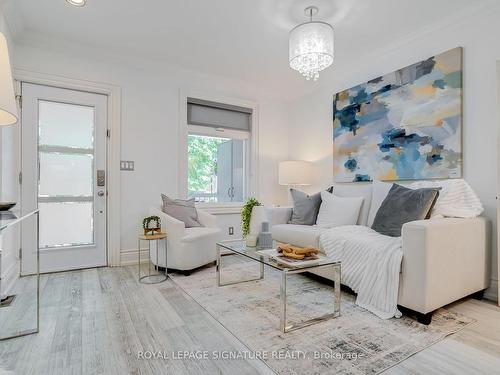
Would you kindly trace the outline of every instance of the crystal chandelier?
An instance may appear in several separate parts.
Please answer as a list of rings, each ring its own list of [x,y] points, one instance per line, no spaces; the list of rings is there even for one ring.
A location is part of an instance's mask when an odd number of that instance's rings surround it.
[[[308,80],[313,79],[315,82],[319,77],[319,72],[327,68],[332,64],[334,55],[334,40],[333,29],[331,25],[324,22],[317,21],[313,21],[312,17],[318,13],[319,9],[314,6],[310,6],[305,9],[305,14],[310,17],[310,20],[297,26],[290,31],[289,40],[289,62],[291,68],[298,71]]]

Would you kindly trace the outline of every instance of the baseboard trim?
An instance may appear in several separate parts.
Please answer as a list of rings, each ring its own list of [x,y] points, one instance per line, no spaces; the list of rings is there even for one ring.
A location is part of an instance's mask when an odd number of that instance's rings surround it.
[[[128,250],[123,250],[120,254],[120,265],[122,266],[137,265],[138,261],[138,250],[136,249],[130,249]],[[140,255],[141,263],[143,262],[147,262],[149,259],[148,249],[146,248],[140,250]]]
[[[498,280],[492,279],[491,278],[490,285],[490,286],[485,292],[484,298],[493,301],[498,302]]]

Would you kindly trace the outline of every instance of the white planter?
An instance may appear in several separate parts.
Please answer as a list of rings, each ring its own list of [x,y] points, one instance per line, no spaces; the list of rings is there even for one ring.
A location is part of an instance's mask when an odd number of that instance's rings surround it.
[[[246,238],[246,246],[251,247],[256,247],[257,243],[257,236],[250,234],[248,234]]]

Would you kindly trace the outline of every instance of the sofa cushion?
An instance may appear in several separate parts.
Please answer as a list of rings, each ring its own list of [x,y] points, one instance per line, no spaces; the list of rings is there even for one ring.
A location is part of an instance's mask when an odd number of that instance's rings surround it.
[[[289,224],[308,225],[312,225],[316,223],[318,213],[321,202],[321,196],[319,192],[313,195],[309,195],[301,191],[294,189],[290,189],[290,193],[293,201],[293,209],[291,218]]]
[[[358,182],[354,183],[336,183],[333,187],[333,192],[336,196],[343,197],[363,197],[363,201],[360,212],[357,224],[360,225],[367,225],[368,216],[372,200],[372,188],[371,183]]]
[[[321,193],[322,201],[316,223],[319,227],[326,228],[330,228],[345,225],[355,225],[358,221],[361,206],[363,202],[363,197],[340,197],[330,193],[327,190]]]
[[[289,224],[274,225],[271,230],[273,239],[276,241],[302,247],[309,246],[319,249],[319,239],[320,235],[324,229],[317,226],[313,226]]]
[[[369,212],[366,226],[372,227],[375,217],[382,203],[386,197],[393,184],[374,180],[372,183],[372,191],[371,204],[369,210]]]
[[[417,220],[422,220],[428,218],[439,194],[439,190],[434,188],[411,189],[395,184],[394,183],[379,209],[373,222],[372,229],[384,235],[395,237],[401,236],[401,231],[403,224]]]

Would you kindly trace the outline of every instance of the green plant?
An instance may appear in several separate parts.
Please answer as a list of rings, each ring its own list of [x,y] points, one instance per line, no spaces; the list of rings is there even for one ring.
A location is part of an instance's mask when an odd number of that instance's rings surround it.
[[[151,222],[155,222],[155,228],[160,228],[161,221],[160,217],[156,216],[150,216],[145,218],[144,218],[142,223],[143,227],[143,229],[148,229]]]
[[[261,204],[257,199],[253,198],[249,198],[243,206],[242,209],[241,213],[242,223],[242,231],[243,237],[245,237],[249,234],[250,228],[250,221],[253,207],[256,206],[260,206]]]

